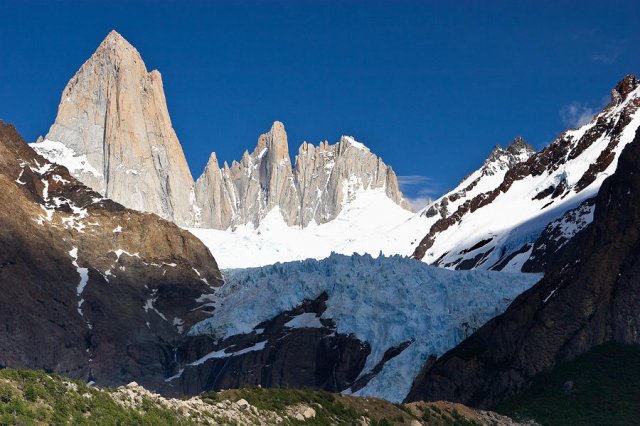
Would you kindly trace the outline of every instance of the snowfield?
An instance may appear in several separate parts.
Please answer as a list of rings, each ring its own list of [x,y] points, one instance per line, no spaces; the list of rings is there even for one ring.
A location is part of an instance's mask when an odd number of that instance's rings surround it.
[[[384,189],[358,190],[354,200],[346,205],[336,219],[321,225],[311,224],[305,228],[291,227],[286,224],[278,208],[271,210],[256,229],[252,224],[238,226],[234,229],[223,230],[192,228],[188,229],[208,247],[222,269],[263,266],[281,262],[309,259],[322,259],[327,257],[333,252],[346,255],[367,253],[376,256],[380,254],[391,255],[399,254],[409,256],[413,251],[415,246],[428,230],[426,217],[411,213],[397,205],[385,194]]]
[[[328,294],[327,309],[320,318],[334,319],[339,333],[352,334],[371,345],[372,350],[361,375],[367,374],[381,359],[386,350],[412,340],[412,344],[399,355],[387,362],[381,372],[356,394],[379,397],[398,402],[406,396],[412,382],[429,355],[441,355],[491,318],[503,312],[514,298],[539,280],[540,275],[481,271],[451,271],[434,267],[400,256],[374,258],[369,255],[348,256],[333,254],[325,260],[306,260],[256,268],[231,270],[224,271],[225,284],[215,290],[212,299],[215,309],[211,317],[193,326],[188,333],[192,335],[209,335],[220,338],[251,332],[258,324],[298,305],[305,299],[314,299],[324,292]],[[306,313],[289,321],[288,326],[293,328],[321,326],[319,319]]]

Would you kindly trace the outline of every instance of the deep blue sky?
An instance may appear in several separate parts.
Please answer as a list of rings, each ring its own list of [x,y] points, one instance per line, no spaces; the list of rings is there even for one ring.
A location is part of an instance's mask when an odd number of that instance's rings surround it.
[[[455,185],[462,177],[477,167],[496,143],[505,144],[520,134],[537,148],[547,145],[559,132],[605,104],[610,90],[625,74],[640,72],[640,7],[637,1],[505,2],[316,1],[116,2],[0,1],[0,118],[14,123],[29,141],[46,132],[54,119],[63,87],[111,29],[116,29],[140,51],[149,69],[160,69],[172,119],[195,178],[200,174],[212,150],[223,160],[239,159],[245,149],[252,149],[258,136],[276,119],[285,123],[293,156],[301,142],[337,141],[341,134],[352,135],[365,143],[414,186],[406,187],[411,196],[436,195]]]

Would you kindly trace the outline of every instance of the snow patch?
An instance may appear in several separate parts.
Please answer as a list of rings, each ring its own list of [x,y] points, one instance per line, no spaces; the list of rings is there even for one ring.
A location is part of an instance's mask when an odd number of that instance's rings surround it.
[[[103,176],[88,162],[86,155],[76,155],[75,151],[60,142],[48,140],[45,139],[44,141],[36,143],[29,144],[36,152],[52,162],[64,166],[73,174],[82,173],[88,173],[98,177]]]
[[[315,313],[304,313],[291,319],[291,320],[284,324],[285,327],[294,328],[320,328],[324,327],[319,318]]]
[[[200,365],[211,359],[215,359],[231,357],[242,355],[254,351],[259,351],[264,349],[266,345],[267,341],[262,341],[251,346],[247,348],[234,352],[226,352],[228,348],[212,352],[197,360],[187,365],[194,366]]]
[[[80,268],[77,262],[78,258],[78,248],[74,246],[68,253],[72,259],[72,264],[76,269],[80,277],[80,281],[76,288],[76,293],[79,298],[81,296],[88,282],[89,277],[88,272],[88,268]],[[78,303],[77,308],[78,313],[83,317],[83,312],[81,307],[84,302],[84,298],[81,298]]]

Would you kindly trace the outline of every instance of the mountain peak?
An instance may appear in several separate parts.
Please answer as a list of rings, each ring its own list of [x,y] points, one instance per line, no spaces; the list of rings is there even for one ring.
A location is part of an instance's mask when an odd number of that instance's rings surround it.
[[[112,41],[117,41],[122,40],[126,41],[123,36],[114,29],[115,30],[111,30],[105,38],[105,41],[109,40]]]
[[[612,102],[617,103],[624,99],[634,90],[640,85],[640,79],[633,74],[629,74],[622,79],[614,88],[611,93]]]
[[[209,167],[209,164],[213,165],[216,167],[218,167],[218,161],[217,156],[215,152],[212,152],[210,155],[208,162],[207,167]]]
[[[123,49],[132,51],[139,56],[138,51],[120,34],[116,31],[112,30],[99,45],[98,50],[108,48],[115,48],[115,50]]]
[[[62,144],[76,156],[85,156],[90,172],[83,169],[73,170],[74,176],[101,194],[130,208],[154,213],[183,225],[191,223],[190,194],[193,179],[170,119],[160,73],[156,71],[148,72],[140,53],[116,31],[111,31],[68,83],[63,92],[56,119],[44,139]]]
[[[258,154],[262,158],[266,153],[271,160],[278,161],[289,158],[288,144],[288,140],[284,125],[281,121],[275,121],[268,133],[262,134],[259,138],[254,154]]]
[[[355,148],[365,151],[370,151],[363,143],[356,141],[354,137],[350,136],[347,136],[343,135],[340,140],[340,144],[347,144],[354,147]]]
[[[498,144],[494,148],[486,159],[482,168],[484,175],[494,175],[500,171],[503,171],[511,168],[517,163],[525,161],[536,152],[534,148],[524,140],[521,136],[518,136],[505,148]]]
[[[505,150],[514,155],[519,155],[524,153],[528,153],[530,155],[537,151],[528,143],[526,141],[522,136],[517,136],[508,146]]]

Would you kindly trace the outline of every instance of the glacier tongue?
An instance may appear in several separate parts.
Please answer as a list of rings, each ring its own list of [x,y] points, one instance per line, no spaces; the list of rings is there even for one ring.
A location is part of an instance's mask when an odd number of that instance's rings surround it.
[[[429,355],[441,355],[489,319],[501,313],[512,299],[535,283],[541,277],[536,274],[517,274],[482,271],[451,271],[434,267],[400,256],[372,258],[368,255],[346,256],[334,254],[322,261],[306,260],[256,268],[228,270],[224,271],[225,285],[215,291],[215,309],[211,317],[197,324],[188,332],[192,335],[211,335],[219,339],[252,331],[258,324],[300,304],[304,299],[314,299],[324,292],[328,294],[327,309],[321,317],[335,321],[338,333],[351,334],[371,345],[371,351],[361,375],[368,373],[382,360],[386,350],[409,341],[413,342],[399,355],[387,362],[381,372],[356,394],[380,397],[393,401],[401,401],[408,391],[413,380]]]

